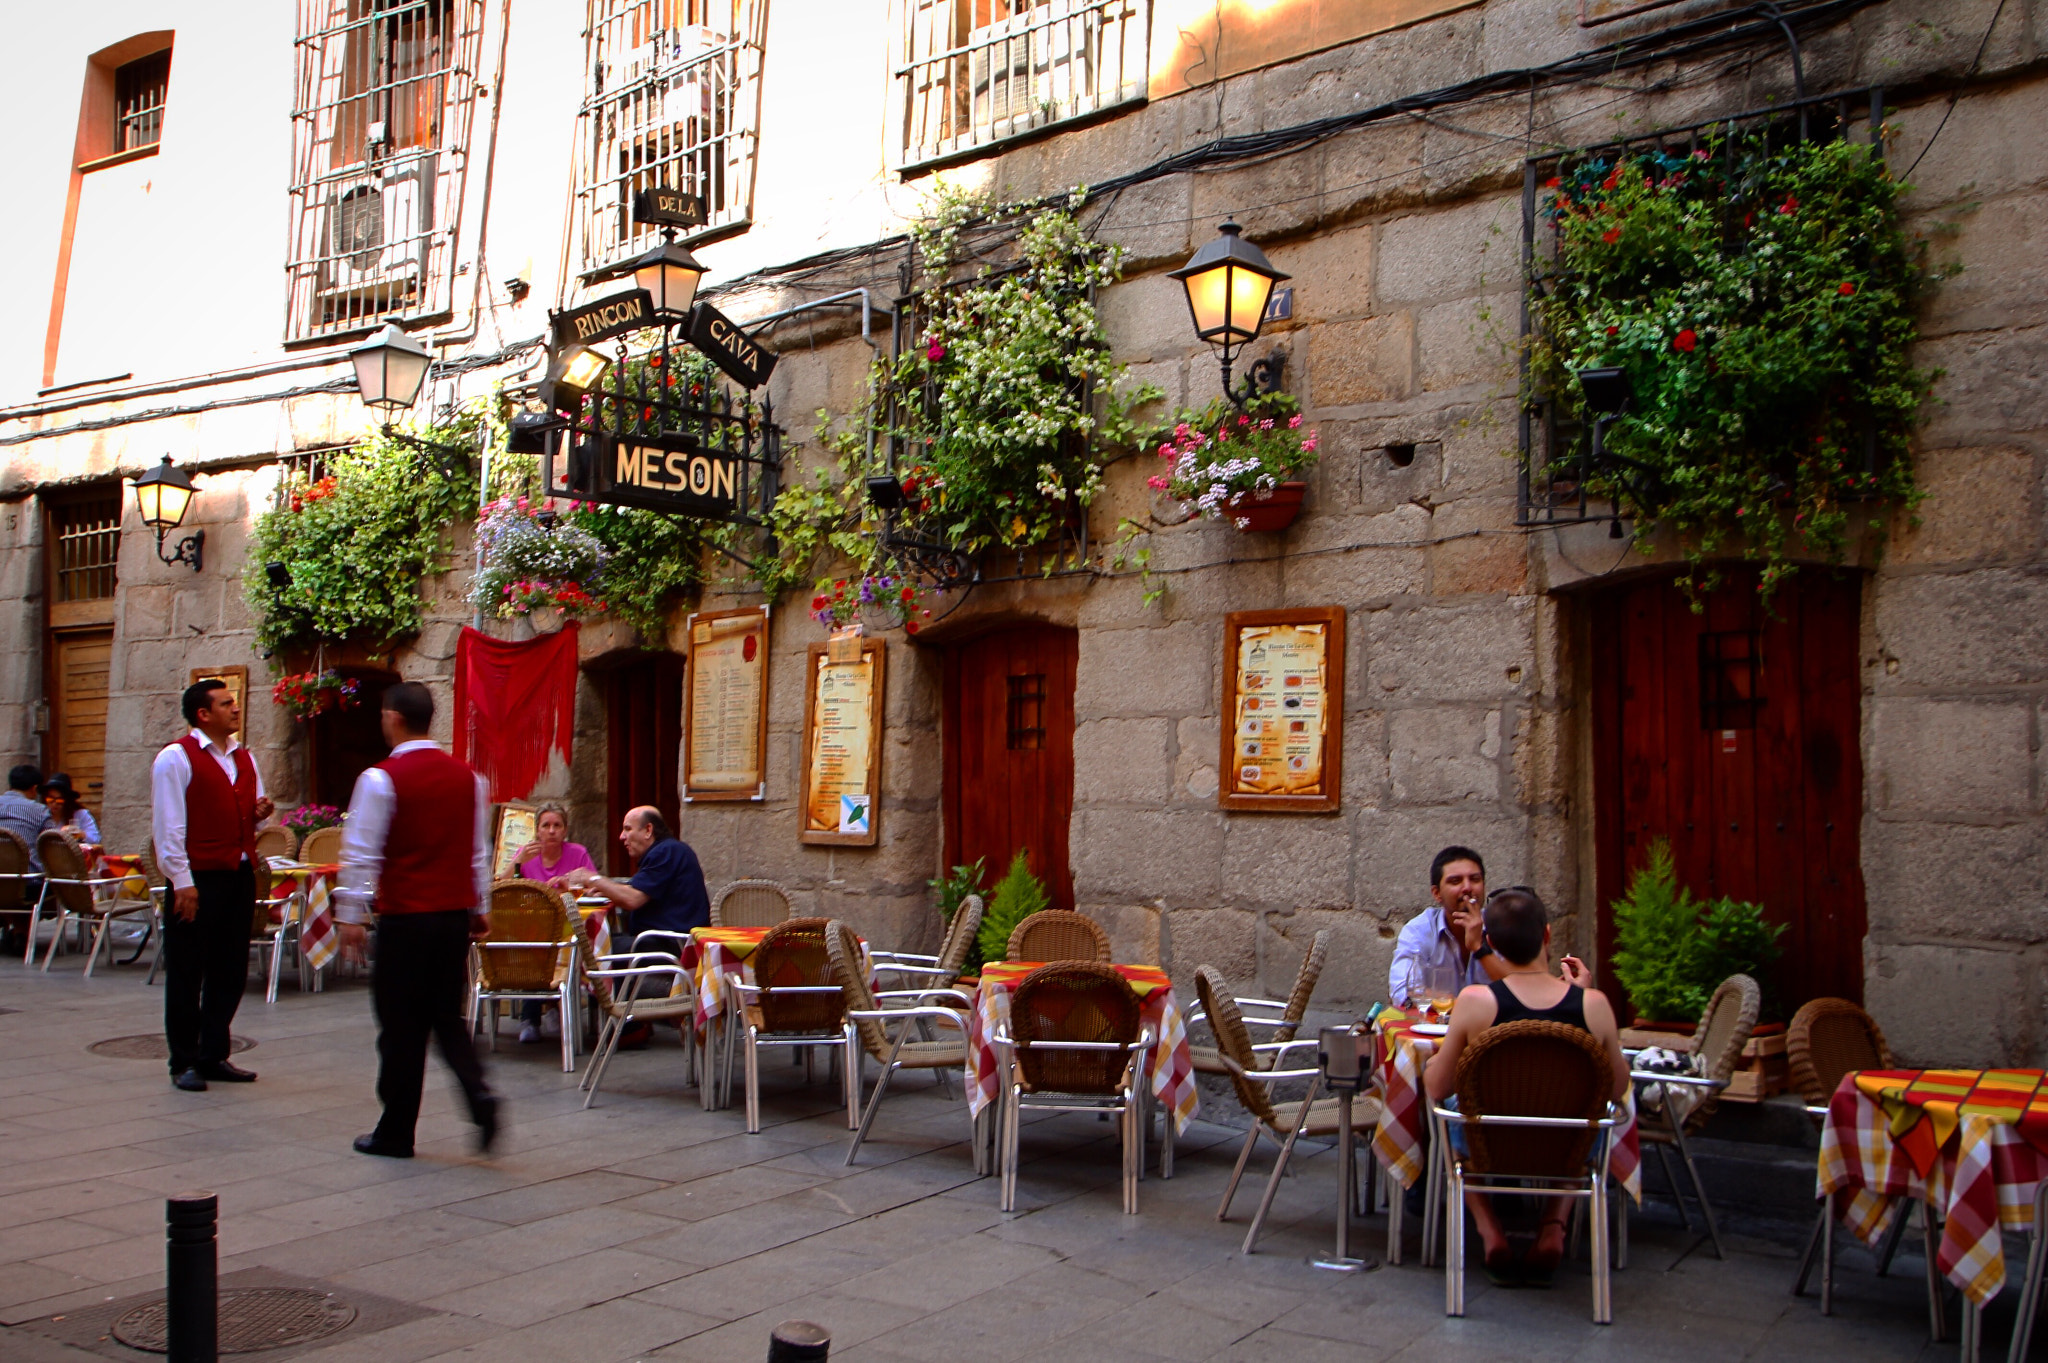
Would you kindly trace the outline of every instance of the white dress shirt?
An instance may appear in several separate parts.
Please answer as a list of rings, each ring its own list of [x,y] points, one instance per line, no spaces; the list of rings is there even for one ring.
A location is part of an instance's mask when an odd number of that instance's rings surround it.
[[[370,919],[369,903],[376,890],[384,858],[384,850],[395,805],[395,789],[388,773],[374,766],[361,773],[354,787],[344,828],[336,906],[337,919],[347,923],[364,923]],[[487,784],[478,776],[471,866],[478,894],[472,913],[486,913],[491,880],[489,851],[491,812]],[[408,751],[439,748],[429,739],[415,739],[398,744],[392,751],[393,758]]]
[[[187,819],[186,792],[193,776],[190,761],[181,742],[166,746],[155,758],[152,770],[152,832],[158,866],[174,889],[188,889],[194,885],[186,848]],[[189,735],[218,764],[232,785],[237,775],[234,754],[242,745],[231,735],[224,746],[216,744],[196,727]],[[260,770],[255,768],[252,755],[251,766],[255,771],[257,799],[261,800],[266,793]]]

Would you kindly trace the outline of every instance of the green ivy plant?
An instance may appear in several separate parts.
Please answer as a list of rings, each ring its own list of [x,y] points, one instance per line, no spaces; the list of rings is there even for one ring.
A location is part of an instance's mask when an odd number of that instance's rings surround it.
[[[1583,469],[1583,490],[1681,532],[1690,569],[1679,583],[1696,601],[1719,580],[1702,566],[1728,541],[1762,565],[1758,589],[1767,595],[1790,570],[1795,541],[1839,559],[1854,518],[1883,529],[1871,508],[1881,500],[1916,503],[1908,443],[1936,375],[1909,364],[1916,302],[1928,280],[1921,250],[1900,227],[1897,202],[1901,189],[1874,148],[1839,140],[1782,146],[1758,133],[1711,138],[1689,155],[1650,151],[1564,162],[1544,187],[1557,236],[1557,259],[1535,264],[1537,330],[1531,374],[1569,417],[1589,421],[1574,373],[1588,367],[1621,367],[1633,383],[1633,406],[1603,433],[1610,466]]]
[[[278,587],[263,570],[245,574],[245,597],[260,618],[257,642],[266,655],[325,642],[356,641],[378,649],[418,631],[423,610],[422,579],[449,569],[449,526],[473,516],[479,488],[467,453],[451,457],[378,434],[326,457],[327,476],[318,497],[301,480],[285,488],[277,506],[256,518],[249,554],[251,564],[284,563],[290,581]],[[481,417],[474,412],[424,426],[415,433],[423,440],[465,451],[475,449]]]

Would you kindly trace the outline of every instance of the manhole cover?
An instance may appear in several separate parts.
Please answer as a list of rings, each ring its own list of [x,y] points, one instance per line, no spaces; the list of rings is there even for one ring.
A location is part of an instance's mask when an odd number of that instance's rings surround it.
[[[223,1354],[256,1352],[309,1342],[339,1333],[356,1319],[356,1308],[321,1292],[295,1288],[256,1288],[221,1291],[218,1296],[218,1351]],[[166,1302],[157,1300],[129,1310],[113,1323],[112,1333],[121,1343],[140,1350],[163,1354],[168,1350]]]
[[[106,1057],[137,1060],[169,1060],[169,1048],[165,1037],[159,1033],[117,1037],[92,1043],[86,1048],[92,1053]],[[235,1034],[231,1039],[231,1052],[240,1053],[255,1046],[253,1039]]]

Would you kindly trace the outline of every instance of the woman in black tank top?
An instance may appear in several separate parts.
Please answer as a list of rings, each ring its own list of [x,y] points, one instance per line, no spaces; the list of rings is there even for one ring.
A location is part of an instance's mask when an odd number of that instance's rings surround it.
[[[1584,1010],[1584,990],[1576,985],[1569,985],[1564,996],[1557,1004],[1545,1009],[1533,1008],[1522,1002],[1509,986],[1505,978],[1493,980],[1489,986],[1496,1002],[1495,1026],[1523,1020],[1537,1020],[1561,1023],[1583,1030],[1588,1030]]]

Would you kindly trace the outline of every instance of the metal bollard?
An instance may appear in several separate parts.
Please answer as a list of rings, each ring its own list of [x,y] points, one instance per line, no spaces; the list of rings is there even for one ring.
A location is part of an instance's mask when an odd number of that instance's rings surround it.
[[[767,1363],[823,1363],[829,1356],[831,1335],[822,1327],[809,1321],[784,1321],[772,1330]]]
[[[197,1192],[167,1199],[166,1307],[169,1363],[217,1363],[217,1254],[216,1231],[218,1200],[213,1192]]]

